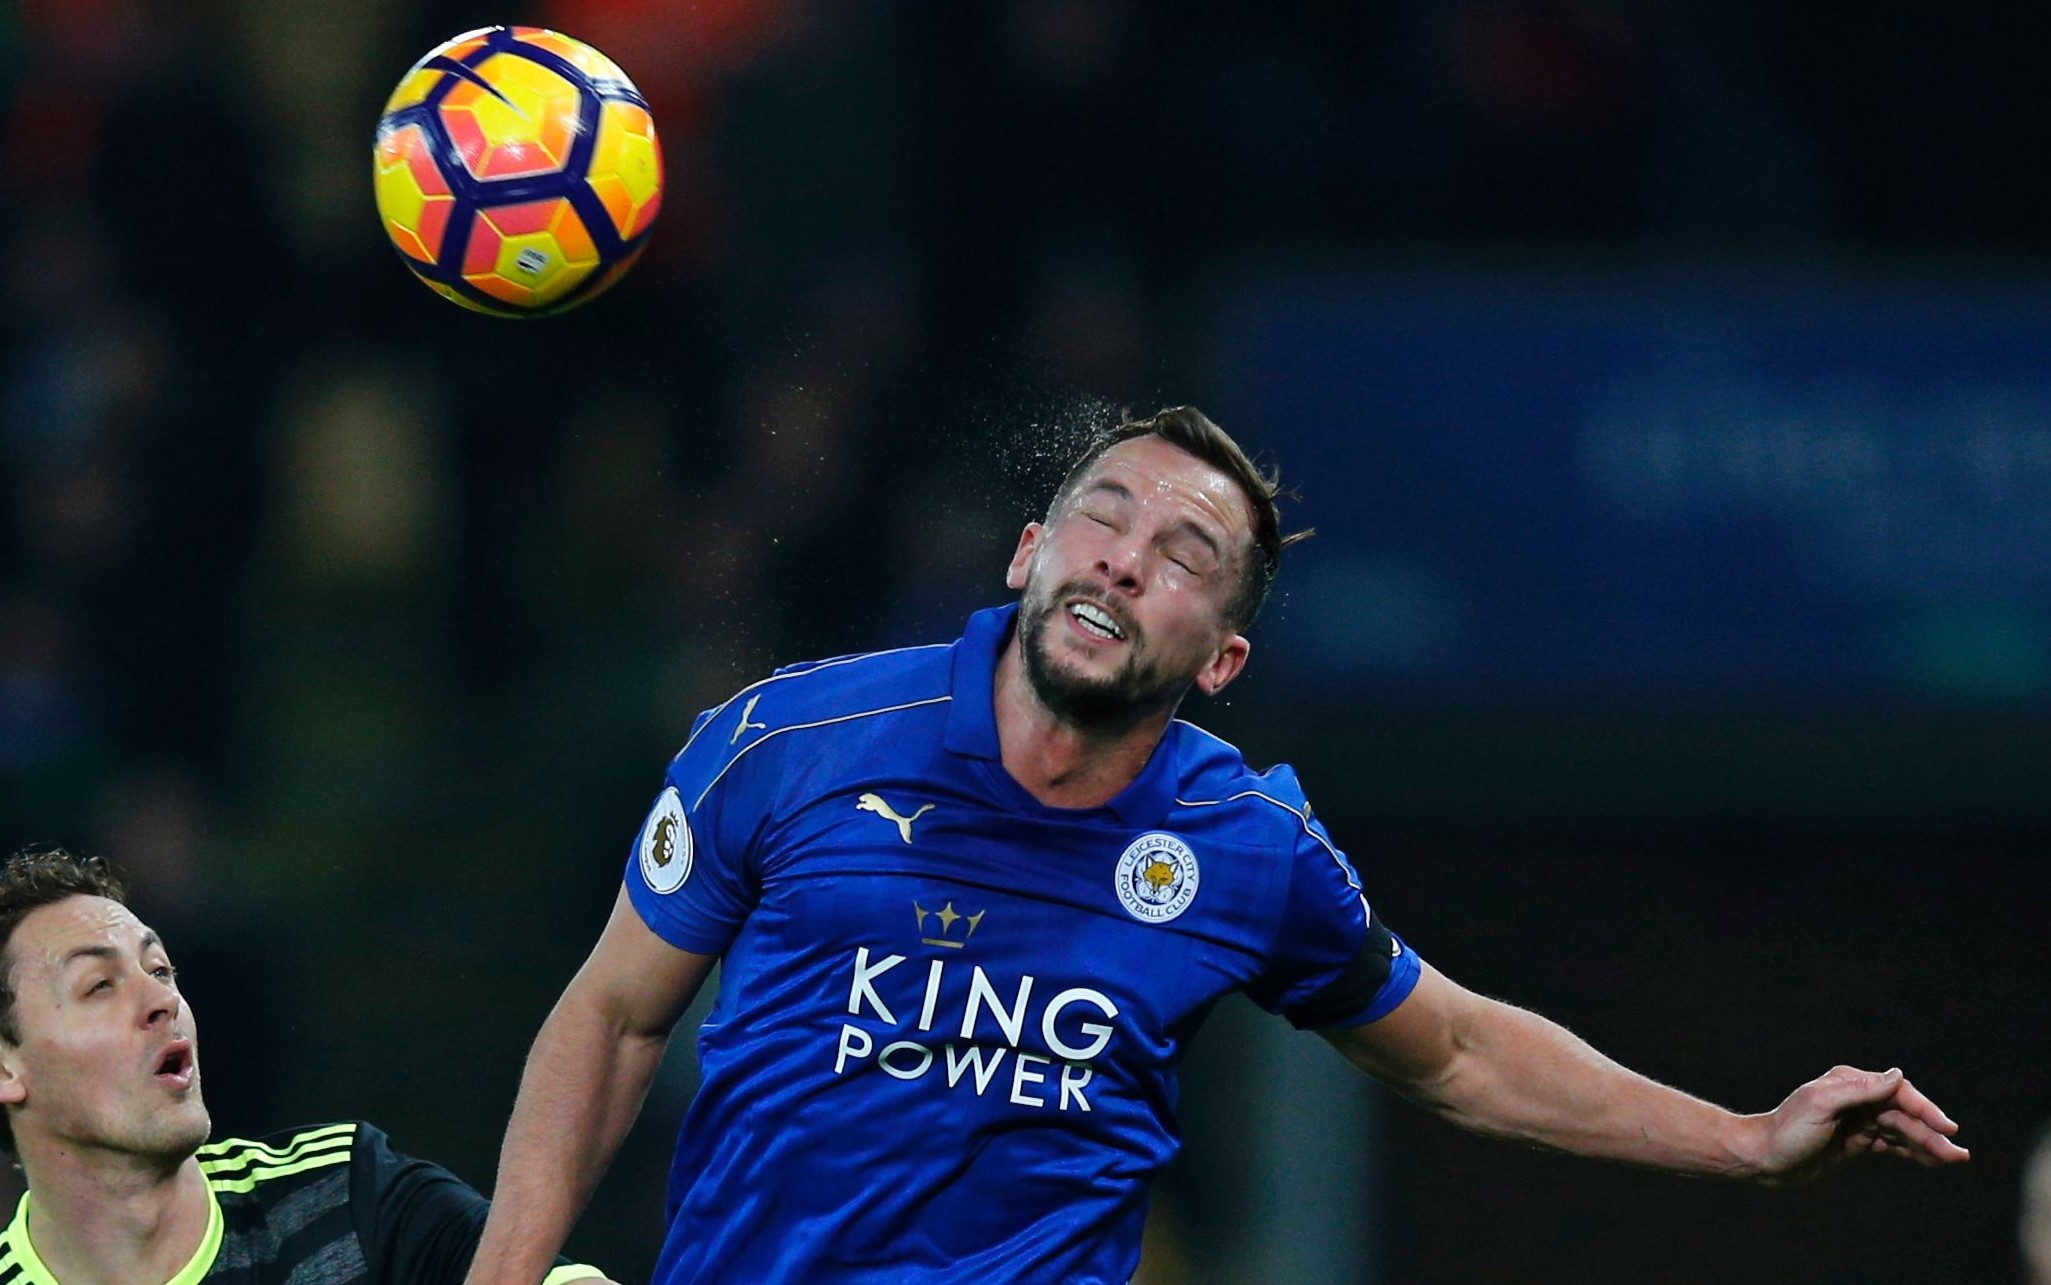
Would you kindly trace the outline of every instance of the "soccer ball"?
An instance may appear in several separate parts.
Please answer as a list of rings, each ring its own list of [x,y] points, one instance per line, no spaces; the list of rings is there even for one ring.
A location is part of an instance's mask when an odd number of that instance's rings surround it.
[[[539,316],[575,307],[612,286],[642,252],[661,202],[664,169],[652,117],[644,99],[617,65],[592,47],[558,33],[534,27],[490,27],[462,34],[436,48],[406,73],[384,106],[374,142],[374,192],[383,227],[408,267],[430,288],[465,307],[500,316]]]

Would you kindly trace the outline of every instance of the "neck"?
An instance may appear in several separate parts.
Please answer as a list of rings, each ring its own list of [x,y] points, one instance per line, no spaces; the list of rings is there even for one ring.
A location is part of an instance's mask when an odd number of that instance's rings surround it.
[[[1137,779],[1161,739],[1174,710],[1173,704],[1137,712],[1132,721],[1109,727],[1081,727],[1060,718],[1039,699],[1025,671],[1016,630],[998,659],[992,693],[1002,761],[1007,772],[1041,803],[1054,807],[1079,808],[1102,806]]]
[[[164,1285],[189,1262],[205,1238],[210,1214],[205,1177],[192,1155],[167,1170],[160,1162],[60,1145],[21,1148],[30,1194],[28,1235],[37,1256],[62,1285]]]

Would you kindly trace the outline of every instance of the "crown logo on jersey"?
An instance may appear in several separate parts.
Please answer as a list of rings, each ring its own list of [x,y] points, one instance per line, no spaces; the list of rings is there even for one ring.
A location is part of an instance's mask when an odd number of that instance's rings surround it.
[[[927,911],[916,902],[912,903],[922,944],[957,949],[964,947],[988,911],[979,911],[971,916],[965,916],[956,911],[951,900],[938,911]],[[938,926],[939,936],[926,936],[929,920]],[[956,923],[967,925],[957,939],[952,933]]]

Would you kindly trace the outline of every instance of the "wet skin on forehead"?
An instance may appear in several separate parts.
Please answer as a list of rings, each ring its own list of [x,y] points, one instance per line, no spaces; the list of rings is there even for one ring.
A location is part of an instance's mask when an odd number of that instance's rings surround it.
[[[1250,547],[1252,523],[1247,501],[1233,478],[1158,437],[1144,437],[1119,444],[1106,453],[1080,482],[1064,508],[1071,510],[1096,496],[1133,507],[1134,511],[1180,530],[1200,542],[1217,566],[1234,569]]]

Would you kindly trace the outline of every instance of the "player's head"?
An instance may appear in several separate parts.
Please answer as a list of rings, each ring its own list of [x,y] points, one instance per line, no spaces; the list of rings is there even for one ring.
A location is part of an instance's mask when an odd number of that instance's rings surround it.
[[[1246,507],[1248,545],[1240,562],[1236,588],[1228,606],[1226,624],[1236,632],[1243,632],[1252,625],[1268,596],[1279,567],[1283,549],[1312,534],[1309,530],[1283,535],[1279,500],[1284,490],[1276,473],[1257,464],[1226,431],[1193,406],[1168,408],[1144,419],[1126,419],[1091,438],[1070,466],[1049,505],[1046,520],[1050,525],[1065,502],[1073,498],[1104,456],[1123,443],[1142,437],[1156,437],[1218,471],[1233,483]]]
[[[61,1149],[74,1154],[111,1154],[175,1166],[205,1140],[211,1126],[200,1092],[196,1032],[162,942],[127,908],[123,880],[105,861],[49,847],[19,851],[0,867],[0,1099],[5,1119],[0,1141],[26,1160]]]
[[[1282,549],[1296,538],[1281,535],[1277,478],[1261,469],[1228,434],[1194,408],[1178,406],[1142,420],[1126,420],[1089,443],[1065,476],[1043,520],[1025,528],[1006,581],[1023,592],[1019,625],[1022,660],[1036,693],[1053,711],[1078,724],[1117,724],[1176,701],[1192,685],[1214,693],[1239,674],[1250,648],[1242,632],[1256,616],[1277,573]]]
[[[2019,1231],[2028,1285],[2051,1285],[2051,1125],[2047,1125],[2039,1134],[2037,1141],[2024,1165]]]

